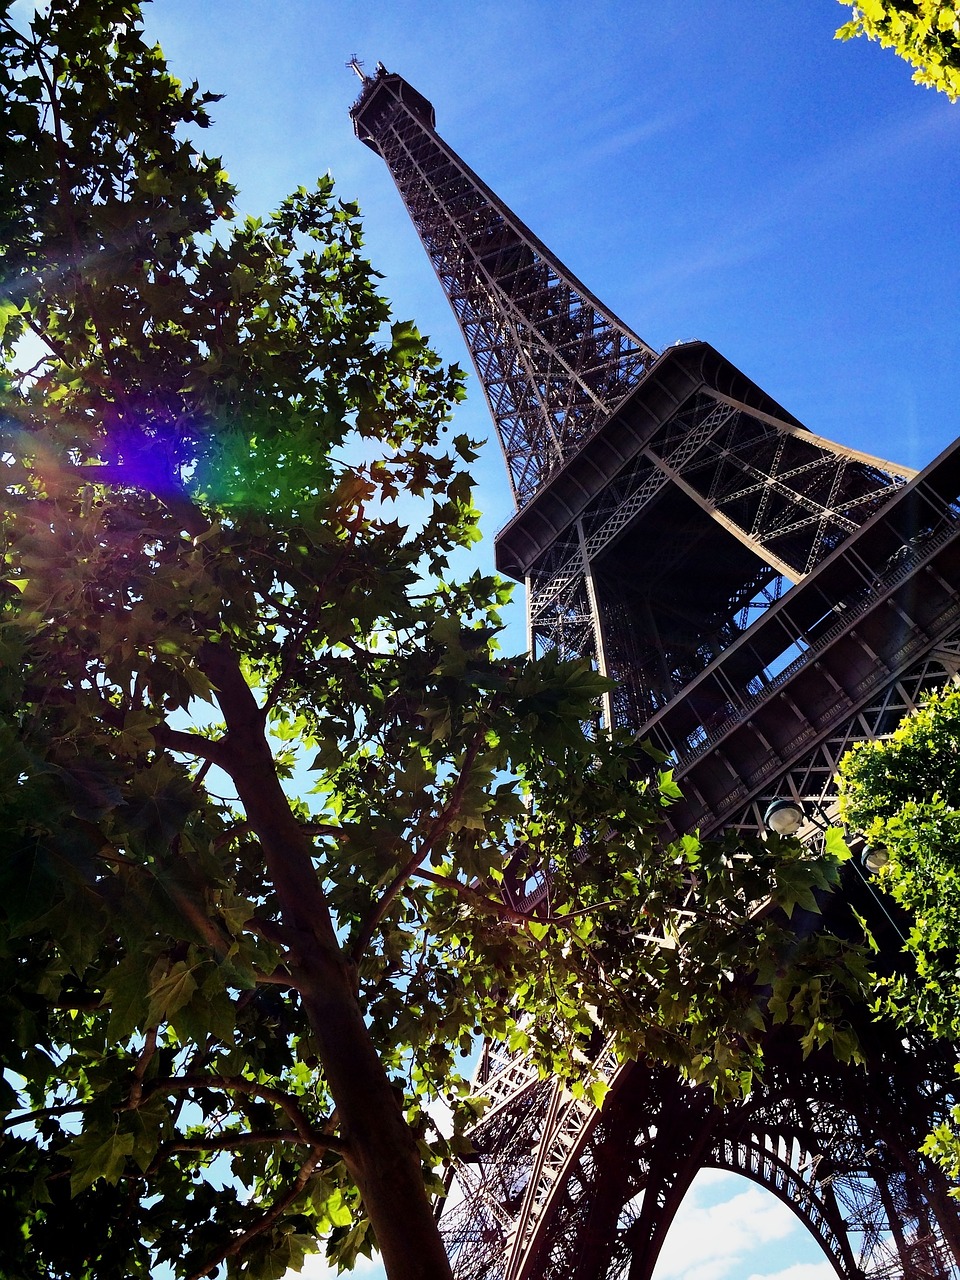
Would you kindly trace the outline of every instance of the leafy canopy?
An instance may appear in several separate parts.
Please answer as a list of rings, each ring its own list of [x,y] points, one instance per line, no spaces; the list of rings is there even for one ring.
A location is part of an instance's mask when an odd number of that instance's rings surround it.
[[[894,49],[898,55],[915,68],[914,81],[945,93],[952,103],[960,97],[960,7],[950,0],[858,0],[852,5],[853,17],[836,32],[837,38],[847,40],[862,35]]]
[[[498,1038],[600,1099],[592,1068],[601,1044],[666,1060],[725,1095],[748,1089],[768,1017],[797,1024],[807,1049],[832,1040],[846,1056],[857,1053],[842,1000],[859,982],[844,945],[823,934],[797,940],[786,917],[836,878],[835,862],[788,843],[664,846],[659,823],[676,785],[635,742],[586,729],[605,683],[581,664],[501,656],[496,643],[505,586],[479,574],[454,581],[449,557],[478,538],[468,471],[474,445],[447,428],[463,379],[438,361],[412,323],[393,321],[361,246],[356,207],[335,197],[330,179],[294,193],[269,217],[239,220],[223,165],[197,148],[213,97],[172,77],[130,0],[55,0],[21,32],[0,5],[0,113],[7,142],[0,212],[4,372],[0,451],[5,504],[0,652],[0,1029],[5,1178],[0,1193],[0,1272],[51,1277],[146,1277],[166,1263],[179,1275],[279,1276],[321,1246],[343,1267],[377,1245],[392,1277],[449,1275],[427,1199],[481,1106],[457,1073],[481,1034]],[[440,1098],[452,1109],[452,1136],[438,1134],[426,1108]]]
[[[907,717],[888,739],[859,745],[843,759],[840,771],[844,819],[863,833],[870,844],[887,849],[890,859],[880,872],[879,885],[909,912],[914,924],[905,945],[916,963],[916,979],[897,979],[890,996],[899,1018],[926,1026],[937,1035],[956,1039],[960,1033],[960,802],[960,688],[952,687],[929,696],[919,710]]]
[[[841,800],[846,821],[861,830],[870,844],[887,849],[890,860],[879,870],[879,886],[907,911],[912,922],[904,947],[913,964],[908,972],[880,982],[877,1008],[908,1026],[919,1026],[954,1044],[960,1036],[960,688],[953,686],[929,696],[919,710],[906,717],[889,739],[859,745],[840,762]],[[928,1138],[923,1149],[939,1161],[951,1179],[960,1176],[960,1108],[954,1108],[952,1120],[940,1124]]]

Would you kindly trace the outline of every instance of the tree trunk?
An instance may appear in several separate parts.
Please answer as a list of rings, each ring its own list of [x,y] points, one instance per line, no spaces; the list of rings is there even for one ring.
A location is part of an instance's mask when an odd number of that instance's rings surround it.
[[[227,727],[221,764],[231,776],[250,823],[263,849],[268,873],[280,901],[282,925],[289,941],[288,965],[300,991],[318,1045],[320,1060],[337,1109],[340,1134],[350,1147],[344,1157],[373,1226],[389,1280],[450,1280],[451,1272],[425,1190],[419,1150],[370,1037],[358,1003],[354,967],[342,953],[312,860],[312,846],[295,818],[278,779],[259,708],[232,652],[225,645],[207,644],[200,655],[200,665],[214,685]]]

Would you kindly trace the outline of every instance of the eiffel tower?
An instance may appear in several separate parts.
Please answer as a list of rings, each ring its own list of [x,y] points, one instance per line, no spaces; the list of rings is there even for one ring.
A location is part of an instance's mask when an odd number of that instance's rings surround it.
[[[502,447],[518,512],[495,539],[498,569],[525,583],[531,648],[589,660],[617,683],[603,717],[651,739],[671,760],[684,797],[670,812],[675,831],[763,830],[763,813],[774,798],[793,800],[806,816],[800,838],[816,838],[818,821],[834,813],[836,764],[851,744],[887,734],[927,690],[960,678],[960,441],[919,473],[816,436],[706,342],[684,343],[656,353],[581,284],[436,133],[433,106],[405,80],[379,65],[371,77],[354,61],[363,88],[351,111],[357,136],[384,159],[463,331]],[[648,1280],[683,1195],[700,1169],[731,1170],[767,1188],[800,1218],[843,1280],[960,1276],[960,1218],[945,1179],[916,1149],[953,1103],[954,1052],[877,1026],[866,1034],[867,1070],[844,1067],[825,1053],[803,1060],[791,1035],[770,1033],[764,1082],[745,1102],[720,1111],[707,1094],[656,1064],[603,1062],[612,1088],[602,1112],[536,1075],[521,1057],[487,1046],[476,1086],[492,1103],[473,1133],[474,1155],[462,1162],[439,1220],[458,1280]],[[869,911],[870,886],[848,863],[842,898]],[[534,879],[511,886],[515,898],[532,905],[544,887]]]

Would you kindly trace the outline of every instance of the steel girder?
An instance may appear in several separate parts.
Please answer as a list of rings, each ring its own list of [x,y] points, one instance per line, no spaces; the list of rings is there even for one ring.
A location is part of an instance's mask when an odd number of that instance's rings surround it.
[[[923,1135],[949,1105],[950,1096],[928,1097],[922,1087],[929,1077],[948,1079],[948,1054],[917,1043],[905,1055],[898,1046],[887,1056],[879,1046],[872,1061],[874,1087],[864,1099],[863,1073],[842,1068],[832,1060],[795,1061],[796,1045],[784,1045],[781,1058],[772,1046],[766,1082],[741,1106],[719,1112],[704,1090],[689,1088],[667,1072],[639,1067],[623,1077],[611,1104],[584,1135],[517,1276],[547,1280],[649,1279],[674,1214],[697,1172],[707,1167],[734,1171],[765,1187],[795,1212],[819,1242],[838,1275],[846,1280],[955,1276],[956,1216],[940,1174],[914,1152]]]
[[[781,796],[799,800],[808,813],[833,811],[836,801],[836,777],[841,759],[858,742],[881,739],[889,735],[904,717],[917,709],[925,695],[950,683],[960,683],[960,628],[941,639],[920,659],[888,683],[864,706],[842,720],[814,746],[802,752],[788,770],[777,775],[768,786],[764,796],[755,798],[722,825],[753,834],[763,830],[763,812],[770,799]],[[801,839],[816,839],[816,828],[809,822],[801,831]]]
[[[871,1062],[872,1089],[865,1092],[863,1072],[842,1067],[832,1060],[791,1061],[797,1046],[788,1044],[780,1061],[772,1050],[766,1081],[743,1105],[722,1111],[713,1106],[707,1091],[686,1086],[667,1070],[639,1065],[619,1069],[603,1113],[571,1099],[554,1083],[536,1082],[494,1111],[476,1133],[476,1154],[459,1182],[460,1194],[441,1219],[456,1276],[501,1280],[649,1280],[675,1213],[697,1172],[708,1167],[737,1173],[764,1187],[789,1207],[817,1239],[841,1280],[886,1280],[893,1277],[955,1277],[956,1213],[941,1174],[915,1153],[923,1135],[947,1113],[952,1097],[924,1091],[929,1078],[950,1079],[951,1055],[916,1042],[885,1056],[879,1047]]]
[[[440,1219],[458,1280],[647,1280],[683,1194],[700,1168],[726,1168],[764,1186],[792,1209],[820,1243],[842,1280],[891,1280],[895,1277],[952,1277],[960,1276],[960,1223],[944,1177],[915,1153],[924,1136],[947,1114],[954,1099],[953,1052],[918,1039],[905,1043],[876,1044],[866,1074],[823,1057],[804,1063],[788,1043],[772,1045],[766,1082],[744,1105],[722,1112],[713,1109],[702,1090],[690,1089],[665,1069],[605,1062],[612,1093],[602,1113],[567,1096],[557,1084],[539,1081],[524,1060],[488,1047],[475,1085],[478,1093],[492,1098],[491,1109],[472,1134],[477,1155],[458,1172],[458,1192]],[[837,762],[852,743],[887,735],[926,692],[960,677],[960,633],[958,626],[779,775],[770,779],[770,792],[833,806]],[[731,818],[740,829],[756,833],[763,821],[755,800]]]
[[[557,650],[563,657],[587,657],[619,683],[614,720],[638,729],[704,669],[790,584],[801,580],[899,490],[907,475],[868,466],[838,450],[777,427],[703,389],[686,403],[634,455],[527,571],[529,626],[536,651]],[[615,571],[607,591],[591,584],[605,564],[607,549],[622,540],[642,542],[645,521],[655,521],[665,492],[678,489],[711,520],[706,530],[711,545],[697,552],[701,562],[722,558],[732,538],[755,555],[726,594],[707,612],[694,600],[684,628],[677,634],[678,602],[672,601],[669,638],[648,606],[642,618],[624,607],[623,589],[651,597],[647,581],[636,583]],[[677,574],[690,545],[675,545],[676,565],[661,560],[659,575]]]
[[[497,539],[498,565],[526,582],[533,647],[587,659],[620,682],[605,717],[653,736],[672,757],[686,794],[680,827],[758,829],[765,796],[785,794],[831,808],[837,761],[852,742],[886,735],[926,689],[956,678],[960,663],[958,468],[952,461],[923,475],[816,437],[704,343],[655,352],[598,302],[436,134],[432,106],[406,82],[379,66],[351,111],[358,136],[384,157],[464,333],[502,445],[519,512]],[[665,1068],[601,1060],[612,1089],[602,1113],[534,1074],[524,1059],[487,1046],[476,1086],[492,1103],[473,1133],[475,1151],[457,1170],[440,1221],[459,1280],[648,1279],[678,1205],[699,1168],[730,1169],[769,1189],[803,1220],[843,1280],[958,1276],[960,1225],[942,1176],[916,1155],[917,1144],[952,1104],[953,1057],[922,1041],[872,1045],[869,1077],[827,1058],[801,1061],[794,1042],[771,1038],[767,1078],[743,1105],[723,1112]]]

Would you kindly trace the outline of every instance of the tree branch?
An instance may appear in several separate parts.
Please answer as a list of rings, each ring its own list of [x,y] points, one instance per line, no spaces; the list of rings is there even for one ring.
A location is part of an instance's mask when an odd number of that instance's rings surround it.
[[[406,882],[428,856],[437,843],[447,832],[453,820],[458,814],[470,773],[485,740],[486,730],[482,725],[474,735],[466,751],[459,775],[448,802],[438,816],[430,832],[418,850],[396,875],[362,925],[350,955],[353,963],[357,964],[370,942],[377,927],[386,915],[392,903]]]
[[[244,928],[253,934],[278,946],[285,948],[289,945],[289,941],[282,926],[274,920],[270,920],[254,915],[245,923]]]
[[[350,1145],[343,1139],[314,1129],[295,1100],[291,1096],[271,1087],[257,1084],[242,1077],[232,1077],[215,1075],[193,1074],[154,1080],[144,1090],[149,1096],[159,1092],[174,1092],[204,1089],[238,1093],[258,1098],[272,1103],[285,1113],[293,1124],[298,1135],[305,1145],[312,1147],[318,1144],[335,1151],[346,1152]]]
[[[27,319],[27,326],[35,336],[47,346],[51,354],[65,364],[70,364],[69,354],[63,346],[53,338],[32,319]],[[106,379],[98,378],[95,373],[90,379],[99,384],[100,382],[107,383]]]
[[[141,864],[130,858],[102,847],[96,851],[95,856],[100,859],[112,865],[143,869]],[[101,833],[93,823],[85,824],[86,829],[95,832],[99,838]]]
[[[527,925],[532,921],[538,924],[556,923],[561,924],[569,917],[536,917],[519,911],[498,900],[490,898],[467,885],[452,878],[418,868],[412,870],[411,875],[450,890],[483,913],[490,914],[519,925]]]
[[[523,926],[533,923],[540,925],[552,925],[567,929],[574,920],[581,916],[590,914],[602,908],[623,905],[615,900],[608,900],[570,911],[564,914],[549,914],[541,916],[520,912],[499,900],[490,898],[460,881],[416,867],[411,875],[450,890],[480,911]],[[632,936],[663,945],[664,941],[655,935],[636,933]],[[690,912],[678,911],[674,914],[694,914]]]
[[[173,729],[163,723],[148,730],[158,745],[171,750],[200,757],[212,764],[217,764],[221,756],[220,741],[207,738],[203,735]]]
[[[315,626],[327,598],[325,593],[333,577],[339,571],[346,553],[342,551],[321,582],[317,584],[315,598],[296,634],[290,637],[281,650],[280,663],[280,670],[269,691],[261,711],[266,717],[279,700],[292,675],[294,665],[301,653],[311,628]],[[351,538],[351,546],[355,536],[355,532]]]
[[[157,1048],[158,1028],[154,1025],[146,1031],[143,1049],[139,1055],[133,1074],[133,1079],[127,1104],[128,1110],[135,1110],[140,1104],[143,1094],[143,1081],[150,1064],[156,1053]]]
[[[227,1151],[246,1146],[264,1144],[288,1143],[292,1145],[305,1145],[304,1139],[294,1130],[274,1130],[268,1131],[238,1132],[217,1137],[200,1137],[189,1139],[176,1139],[165,1145],[165,1150],[184,1152]],[[323,1140],[318,1139],[317,1146]]]
[[[201,1268],[190,1276],[187,1280],[202,1280],[218,1267],[220,1263],[240,1252],[249,1242],[268,1229],[300,1195],[312,1175],[323,1154],[321,1150],[315,1150],[305,1161],[287,1192],[250,1228],[244,1232],[227,1246],[208,1259]]]
[[[150,728],[149,732],[157,745],[163,748],[208,759],[213,763],[220,763],[223,751],[223,739],[213,740],[201,735],[173,729],[163,722]],[[24,689],[24,700],[30,702],[44,702],[57,706],[74,706],[76,701],[73,691],[66,688],[60,688],[54,691],[27,684]],[[106,726],[122,732],[125,718],[124,709],[99,697],[97,701],[97,712]]]
[[[342,826],[322,823],[307,823],[303,825],[303,829],[306,834],[314,836],[319,835],[328,835],[338,839],[347,839],[350,833]]]
[[[203,782],[213,763],[212,759],[207,757],[194,776],[193,781],[193,787],[195,791],[201,791]]]
[[[283,966],[279,966],[269,973],[256,969],[254,971],[257,983],[263,985],[274,985],[281,986],[295,990],[300,990],[289,971]]]
[[[56,1117],[74,1112],[83,1111],[88,1107],[89,1103],[73,1103],[38,1109],[16,1115],[10,1115],[0,1120],[0,1130],[9,1129],[37,1120]]]

